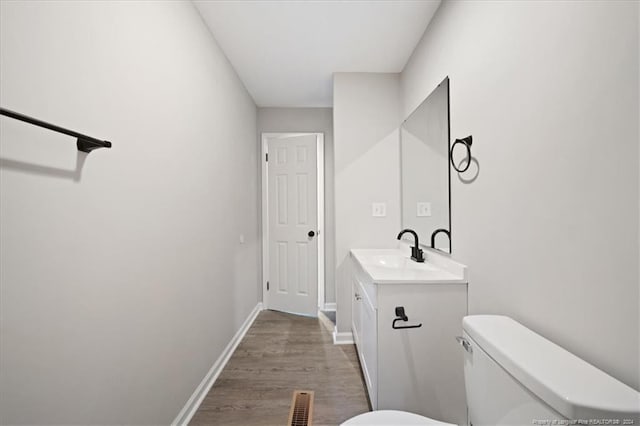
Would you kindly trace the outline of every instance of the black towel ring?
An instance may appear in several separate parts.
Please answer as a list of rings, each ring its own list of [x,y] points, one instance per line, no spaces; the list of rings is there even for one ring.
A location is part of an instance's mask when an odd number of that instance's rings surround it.
[[[462,173],[468,170],[470,166],[472,157],[471,155],[472,135],[461,139],[456,139],[451,147],[450,156],[450,160],[453,167],[457,172]],[[453,155],[453,151],[455,146],[460,143],[465,146],[467,153],[467,159],[466,164],[464,168],[459,168],[454,162]]]

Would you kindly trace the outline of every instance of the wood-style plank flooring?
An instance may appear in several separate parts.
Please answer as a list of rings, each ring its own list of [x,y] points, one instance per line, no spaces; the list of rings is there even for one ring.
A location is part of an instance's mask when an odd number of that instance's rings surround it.
[[[272,311],[262,311],[245,336],[191,421],[190,425],[271,425],[284,426],[287,422],[293,390],[310,390],[315,392],[313,419],[313,425],[337,425],[351,417],[370,410],[355,348],[351,345],[333,345],[331,335],[318,319],[298,316]]]

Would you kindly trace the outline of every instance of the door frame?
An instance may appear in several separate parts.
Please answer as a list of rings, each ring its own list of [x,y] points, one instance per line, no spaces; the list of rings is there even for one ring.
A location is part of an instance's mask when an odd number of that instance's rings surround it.
[[[269,309],[269,293],[266,288],[269,280],[269,249],[268,192],[268,161],[266,161],[268,150],[267,142],[269,138],[316,135],[317,159],[317,216],[318,220],[317,239],[318,245],[317,292],[318,298],[317,302],[318,310],[324,309],[325,303],[325,230],[324,194],[325,190],[324,175],[324,133],[320,132],[262,132],[261,137],[261,205],[262,227],[262,300],[265,309]]]

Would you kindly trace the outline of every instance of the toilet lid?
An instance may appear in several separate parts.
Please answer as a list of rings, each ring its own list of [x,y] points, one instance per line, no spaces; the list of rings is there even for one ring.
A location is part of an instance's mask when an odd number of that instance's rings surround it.
[[[341,424],[345,426],[350,425],[392,426],[411,425],[428,425],[455,426],[455,425],[438,421],[430,418],[407,412],[392,410],[380,410],[357,415]]]

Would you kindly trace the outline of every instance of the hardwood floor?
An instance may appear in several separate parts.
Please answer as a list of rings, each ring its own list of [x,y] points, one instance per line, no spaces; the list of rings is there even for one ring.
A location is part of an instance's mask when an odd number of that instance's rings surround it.
[[[315,392],[313,425],[337,425],[351,417],[370,410],[354,345],[333,345],[332,337],[318,319],[303,317],[272,311],[262,311],[238,347],[191,421],[190,425],[271,425],[286,426],[293,390],[310,390]]]

